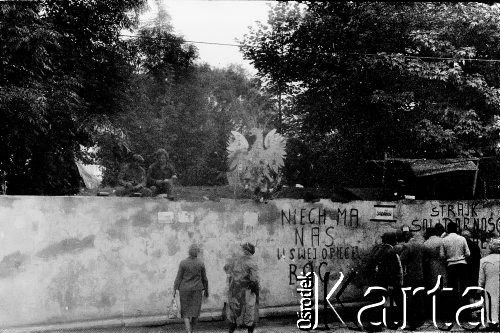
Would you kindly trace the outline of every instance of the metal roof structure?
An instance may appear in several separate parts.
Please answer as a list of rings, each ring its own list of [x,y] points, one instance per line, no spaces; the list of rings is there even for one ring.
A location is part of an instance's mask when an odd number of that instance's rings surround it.
[[[477,171],[479,158],[459,158],[437,159],[415,159],[393,158],[389,158],[384,160],[371,160],[368,162],[373,162],[382,167],[388,163],[400,163],[408,166],[416,177],[422,177],[457,171]]]

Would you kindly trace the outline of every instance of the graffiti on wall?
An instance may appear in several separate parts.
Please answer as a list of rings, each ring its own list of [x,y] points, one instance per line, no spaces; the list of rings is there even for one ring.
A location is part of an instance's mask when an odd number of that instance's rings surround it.
[[[277,260],[285,259],[299,263],[289,263],[289,284],[292,285],[296,282],[297,275],[308,268],[312,271],[318,272],[319,276],[323,276],[322,271],[331,263],[340,260],[350,260],[358,258],[359,254],[359,247],[347,245],[343,242],[338,242],[335,230],[338,228],[360,228],[359,211],[355,208],[339,208],[335,210],[330,210],[318,207],[313,208],[306,208],[281,210],[281,225],[293,234],[293,246],[289,248],[282,247],[277,249]]]
[[[488,246],[484,238],[477,237],[477,235],[500,233],[500,214],[494,210],[485,210],[480,208],[480,203],[476,202],[455,202],[447,204],[440,203],[432,204],[429,211],[412,220],[410,228],[411,231],[423,231],[439,223],[446,227],[448,223],[453,222],[458,225],[459,230],[467,230],[471,231],[477,243],[484,249]]]

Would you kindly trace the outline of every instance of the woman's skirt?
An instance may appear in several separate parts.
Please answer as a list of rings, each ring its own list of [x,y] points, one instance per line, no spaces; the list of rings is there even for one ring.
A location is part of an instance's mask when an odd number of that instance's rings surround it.
[[[199,317],[201,308],[202,298],[202,290],[198,290],[194,291],[179,291],[181,316],[182,318]]]

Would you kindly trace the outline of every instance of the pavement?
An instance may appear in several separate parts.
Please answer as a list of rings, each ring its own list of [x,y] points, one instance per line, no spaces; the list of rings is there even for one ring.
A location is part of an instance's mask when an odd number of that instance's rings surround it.
[[[184,333],[185,329],[183,323],[170,323],[165,325],[159,324],[144,326],[125,326],[101,328],[81,328],[53,330],[43,330],[44,333],[50,332],[53,333],[167,333]],[[302,332],[296,326],[296,317],[290,316],[278,318],[261,318],[254,332],[257,333],[295,333]],[[226,322],[220,321],[206,321],[199,323],[195,328],[193,332],[224,333],[228,331]],[[325,331],[344,333],[361,332],[361,330],[356,330],[354,324],[348,324],[349,328],[339,322],[328,323],[329,328],[328,330],[321,326],[317,328],[318,332]],[[443,332],[434,327],[431,321],[427,321],[420,327],[415,332]],[[0,330],[1,333],[17,333],[28,332],[22,330],[9,329],[5,330]],[[455,326],[450,332],[464,332],[464,329]],[[248,331],[243,328],[236,330],[236,333]],[[381,332],[396,332],[395,330],[385,329]],[[409,330],[397,330],[401,332],[414,332]],[[38,331],[29,330],[29,332],[42,332]]]
[[[0,329],[0,333],[120,333],[186,333],[185,328],[181,318],[170,319],[165,315],[160,316],[120,318],[96,321],[87,321],[40,326],[30,326],[19,328]],[[258,325],[253,332],[257,333],[295,333],[304,332],[297,328],[297,306],[287,306],[276,308],[261,308]],[[316,329],[318,333],[327,331],[343,333],[368,332],[364,329],[359,329],[354,323],[359,305],[358,303],[348,303],[347,307],[339,311],[346,324],[340,322],[331,310],[328,315],[328,328],[325,328],[321,313],[319,324]],[[228,332],[228,324],[223,321],[219,312],[207,312],[202,314],[193,332],[222,333]],[[393,330],[385,328],[379,332],[443,332],[434,326],[430,319],[417,329],[413,331],[408,329],[402,330]],[[468,331],[455,324],[449,332],[465,332]],[[246,329],[240,328],[235,333],[247,333]],[[500,332],[497,328],[488,332]]]

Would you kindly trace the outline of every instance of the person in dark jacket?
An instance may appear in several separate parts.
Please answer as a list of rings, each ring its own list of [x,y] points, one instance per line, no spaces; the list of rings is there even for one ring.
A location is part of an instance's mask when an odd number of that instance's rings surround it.
[[[401,289],[403,282],[403,272],[400,258],[395,249],[397,238],[396,232],[387,232],[382,235],[382,243],[376,246],[373,251],[372,264],[375,270],[374,274],[375,282],[374,286],[384,287],[390,293],[389,298],[395,303],[397,307],[401,307],[402,303],[402,296]],[[388,325],[392,326],[395,321],[400,315],[394,312],[392,308],[388,308],[389,315]],[[374,311],[367,311],[371,322],[380,322],[379,315]],[[377,330],[381,330],[381,327],[368,326],[368,329],[372,331]]]
[[[387,232],[382,235],[382,243],[376,250],[375,255],[377,263],[375,268],[376,274],[376,285],[388,288],[388,287],[401,288],[403,281],[403,273],[400,258],[394,248],[396,244],[396,232]]]
[[[472,236],[470,230],[464,230],[460,233],[466,240],[470,252],[470,256],[466,257],[467,267],[467,274],[468,272],[467,278],[466,287],[474,287],[478,285],[478,280],[480,264],[481,256],[481,250],[477,244],[477,243],[472,240]]]
[[[170,161],[168,152],[164,149],[158,149],[155,154],[157,161],[152,164],[148,169],[147,176],[147,184],[150,188],[154,196],[161,194],[166,194],[168,198],[172,198],[172,192],[173,182],[177,177],[173,164]]]
[[[200,261],[197,257],[200,251],[198,246],[194,244],[189,247],[189,257],[181,261],[174,284],[174,298],[177,290],[179,289],[181,316],[184,320],[187,332],[191,333],[200,314],[202,299],[202,291],[204,290],[205,297],[208,297],[208,281],[206,275],[206,271],[204,263]]]
[[[470,256],[465,258],[467,263],[467,276],[466,276],[464,289],[468,287],[474,287],[478,286],[478,280],[480,267],[481,255],[481,250],[476,242],[472,240],[472,236],[470,230],[462,230],[461,235],[465,238],[470,252]],[[469,293],[469,303],[472,303],[476,301],[477,294],[475,295]]]
[[[410,232],[408,241],[403,244],[401,255],[401,262],[403,267],[404,277],[403,275],[404,287],[411,287],[413,291],[417,287],[425,287],[424,274],[424,238],[418,233],[414,232]],[[414,330],[423,324],[424,316],[425,296],[423,292],[420,292],[414,295],[407,295],[408,313],[408,324],[410,329]]]

